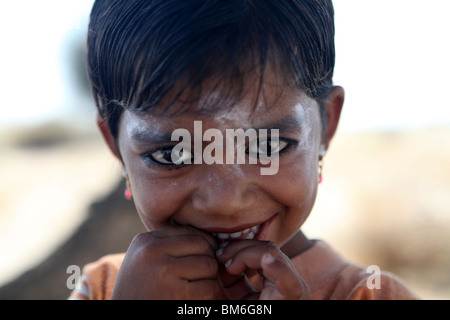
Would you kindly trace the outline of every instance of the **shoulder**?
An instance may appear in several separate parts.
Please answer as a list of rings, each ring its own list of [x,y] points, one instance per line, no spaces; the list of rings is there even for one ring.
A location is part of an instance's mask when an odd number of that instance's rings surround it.
[[[292,259],[292,261],[300,275],[303,277],[310,287],[312,299],[323,300],[330,300],[334,299],[341,300],[348,299],[352,300],[363,299],[395,300],[416,299],[420,299],[396,276],[388,272],[383,272],[376,266],[367,268],[350,262],[343,258],[325,242],[320,240],[316,240],[314,246],[302,254]]]
[[[107,272],[111,272],[118,271],[121,265],[125,255],[125,253],[118,253],[116,254],[112,254],[104,256],[97,260],[86,265],[83,269],[85,273],[95,273],[100,271]]]
[[[125,253],[121,253],[117,254],[113,254],[104,256],[97,260],[86,265],[83,269],[82,275],[76,287],[69,298],[70,299],[97,300],[103,300],[110,299],[120,267],[125,256]]]
[[[390,272],[380,271],[378,267],[371,272],[366,272],[364,276],[362,276],[348,296],[347,299],[352,300],[416,300],[420,299],[402,280]]]

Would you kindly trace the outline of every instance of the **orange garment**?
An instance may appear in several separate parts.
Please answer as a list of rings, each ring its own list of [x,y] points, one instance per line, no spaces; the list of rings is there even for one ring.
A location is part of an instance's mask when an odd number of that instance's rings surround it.
[[[334,251],[331,247],[321,240],[316,240],[314,244],[306,251],[292,259],[292,263],[309,286],[311,293],[311,299],[316,300],[396,300],[419,299],[401,280],[391,273],[382,272],[379,279],[379,289],[375,288],[370,289],[366,282],[373,284],[370,277],[375,275],[362,267],[345,260]],[[83,270],[83,277],[79,286],[72,293],[69,299],[86,299],[99,300],[110,299],[119,269],[125,254],[115,254],[106,256],[93,263],[88,264]]]

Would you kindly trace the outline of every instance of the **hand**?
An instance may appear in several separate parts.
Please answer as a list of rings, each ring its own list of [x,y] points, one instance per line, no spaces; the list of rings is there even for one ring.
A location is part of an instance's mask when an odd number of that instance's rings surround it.
[[[218,262],[224,265],[219,268],[219,278],[226,294],[227,298],[232,299],[288,300],[309,299],[310,295],[309,287],[296,270],[287,256],[277,247],[271,242],[256,240],[238,240],[231,243],[223,249],[219,249],[216,253]],[[258,273],[262,278],[262,288],[256,288],[250,284],[248,277]]]
[[[218,281],[218,265],[215,255],[215,251],[218,247],[216,240],[209,234],[189,226],[169,226],[154,231],[141,234],[136,236],[130,245],[118,274],[113,294],[111,299],[224,299],[225,297]]]

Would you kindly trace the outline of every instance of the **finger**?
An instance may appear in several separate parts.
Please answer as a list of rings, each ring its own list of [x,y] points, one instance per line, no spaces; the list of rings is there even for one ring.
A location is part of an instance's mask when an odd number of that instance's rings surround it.
[[[182,300],[225,300],[226,297],[219,283],[216,279],[201,279],[203,280],[193,281],[189,282],[187,285],[174,289],[173,296],[169,299]]]
[[[289,259],[283,259],[281,260],[274,257],[270,254],[265,254],[261,260],[262,273],[265,278],[264,288],[261,294],[261,299],[270,299],[274,300],[281,299],[309,299],[310,295],[309,287],[297,272],[293,266]]]
[[[258,240],[248,239],[240,240],[231,241],[226,247],[218,249],[216,252],[216,255],[219,262],[224,264],[226,262],[230,259],[235,257],[237,253],[247,248],[255,246],[269,246],[267,247],[275,246],[271,242]]]
[[[219,270],[218,274],[219,276],[219,280],[223,288],[227,288],[232,286],[234,284],[241,278],[242,274],[237,275],[233,275],[227,272],[224,266],[223,265],[219,265]]]
[[[243,273],[239,275],[232,275],[227,272],[223,266],[219,266],[219,280],[227,298],[231,300],[240,300],[252,294],[256,293],[256,290],[252,286],[248,280],[247,276]]]
[[[170,226],[166,226],[151,232],[156,237],[161,238],[165,238],[176,237],[184,235],[198,235],[203,237],[207,240],[211,247],[215,250],[219,247],[216,238],[209,233],[188,225],[172,225]]]
[[[217,281],[218,273],[218,264],[214,257],[202,255],[198,255],[196,256],[188,256],[175,258],[171,260],[171,262],[166,264],[161,267],[163,270],[162,276],[163,278],[165,273],[169,276],[176,275],[180,278],[187,281],[193,281],[200,280],[209,279]]]
[[[229,273],[236,275],[241,273],[249,269],[261,269],[261,259],[264,255],[269,253],[273,256],[277,256],[281,254],[274,244],[269,242],[264,242],[258,241],[251,244],[242,248],[236,252],[234,256],[226,261],[224,265]]]
[[[159,247],[165,251],[167,255],[174,257],[179,257],[195,255],[207,255],[215,258],[215,253],[214,248],[212,248],[210,244],[202,235],[186,235],[176,236],[168,238],[162,238],[158,240]]]
[[[147,232],[136,236],[133,240],[132,243],[127,251],[127,254],[132,254],[140,253],[139,259],[147,257],[152,259],[154,257],[163,255],[172,257],[194,255],[201,255],[203,254],[215,257],[215,253],[209,242],[202,236],[194,234],[174,236],[166,238],[161,237],[157,237],[151,232]]]

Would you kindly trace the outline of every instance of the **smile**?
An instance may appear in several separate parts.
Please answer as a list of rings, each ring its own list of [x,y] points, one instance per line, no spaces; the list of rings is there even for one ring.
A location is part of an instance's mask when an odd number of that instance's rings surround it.
[[[256,226],[249,228],[245,229],[241,231],[230,233],[212,233],[212,235],[219,239],[222,242],[232,240],[248,239],[252,239],[255,237],[259,230],[261,225],[256,225]]]

